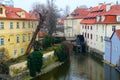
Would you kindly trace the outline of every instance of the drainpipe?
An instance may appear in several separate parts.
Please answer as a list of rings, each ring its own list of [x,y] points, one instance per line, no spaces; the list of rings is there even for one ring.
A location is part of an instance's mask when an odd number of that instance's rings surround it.
[[[107,38],[107,25],[106,23],[105,30],[105,35]]]
[[[110,65],[112,61],[112,41],[110,39]]]

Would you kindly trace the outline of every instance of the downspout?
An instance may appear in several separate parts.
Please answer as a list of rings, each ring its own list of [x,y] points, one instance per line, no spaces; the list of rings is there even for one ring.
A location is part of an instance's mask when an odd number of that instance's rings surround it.
[[[105,37],[107,37],[107,25],[106,23],[105,30]]]
[[[112,61],[112,41],[110,39],[110,65]]]

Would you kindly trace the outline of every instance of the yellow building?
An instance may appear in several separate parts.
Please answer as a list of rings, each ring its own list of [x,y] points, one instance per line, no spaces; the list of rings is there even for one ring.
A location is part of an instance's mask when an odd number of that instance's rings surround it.
[[[24,54],[29,43],[32,37],[34,30],[35,30],[38,23],[38,20],[33,16],[28,13],[20,8],[8,7],[9,6],[0,5],[0,58],[4,58],[4,55],[8,57],[9,58],[15,58],[19,56],[24,55]]]

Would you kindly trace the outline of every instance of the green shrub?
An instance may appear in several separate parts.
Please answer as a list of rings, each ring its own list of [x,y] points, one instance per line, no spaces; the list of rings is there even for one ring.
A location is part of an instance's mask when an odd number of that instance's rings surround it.
[[[49,35],[45,35],[43,40],[42,43],[43,49],[47,49],[47,48],[52,46],[54,43],[54,38],[53,37]]]
[[[39,51],[41,48],[41,43],[39,41],[35,41],[34,44],[34,51]]]
[[[43,54],[42,53],[38,51],[35,51],[33,52],[28,56],[27,61],[27,66],[30,72],[30,76],[32,77],[36,76],[37,71],[39,73],[41,70],[41,68],[43,64]]]
[[[9,67],[6,63],[2,62],[0,62],[0,73],[3,74],[9,74]]]
[[[57,44],[62,42],[65,41],[65,37],[54,37],[54,43]]]
[[[60,45],[56,48],[55,49],[55,55],[59,58],[57,59],[61,62],[65,62],[66,61],[68,56],[67,55],[67,51],[65,49],[65,45],[62,44]]]

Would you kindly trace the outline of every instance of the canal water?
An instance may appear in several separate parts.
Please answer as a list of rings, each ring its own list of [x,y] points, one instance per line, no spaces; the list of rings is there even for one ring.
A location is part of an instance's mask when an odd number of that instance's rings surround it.
[[[113,68],[107,65],[108,64],[101,63],[95,60],[89,56],[85,56],[80,54],[72,54],[70,58],[70,62],[67,62],[63,65],[57,68],[56,68],[50,72],[44,75],[38,77],[33,80],[120,80],[120,73]]]

